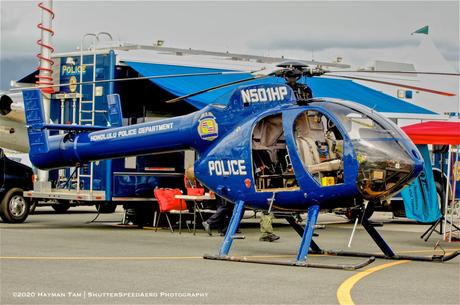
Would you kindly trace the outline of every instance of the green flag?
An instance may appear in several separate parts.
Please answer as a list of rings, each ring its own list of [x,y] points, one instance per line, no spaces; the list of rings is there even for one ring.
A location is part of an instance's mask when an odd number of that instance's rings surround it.
[[[416,34],[424,34],[428,35],[429,30],[429,26],[427,25],[413,32],[411,35],[415,33]]]

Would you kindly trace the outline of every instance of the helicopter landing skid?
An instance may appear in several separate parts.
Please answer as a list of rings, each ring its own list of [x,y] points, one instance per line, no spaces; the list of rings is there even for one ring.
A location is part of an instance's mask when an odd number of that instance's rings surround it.
[[[422,256],[404,255],[400,255],[396,254],[386,242],[383,238],[369,221],[367,217],[362,217],[362,224],[365,229],[374,241],[379,247],[383,253],[381,254],[367,253],[348,251],[324,250],[317,251],[319,246],[309,253],[332,255],[337,256],[360,257],[367,257],[372,256],[376,258],[392,260],[410,260],[414,261],[437,262],[445,262],[450,260],[460,255],[460,251],[455,251],[446,255],[445,251],[443,255]]]
[[[305,261],[297,262],[299,261],[289,261],[269,260],[253,259],[245,257],[224,256],[214,255],[204,255],[202,258],[212,260],[217,260],[246,263],[265,264],[285,266],[318,268],[329,269],[351,270],[351,271],[359,269],[364,267],[370,264],[375,261],[375,257],[370,257],[366,260],[357,264],[326,264],[308,263]]]
[[[311,249],[310,254],[322,254],[336,256],[359,257],[372,257],[381,259],[396,260],[406,260],[432,262],[446,262],[460,255],[460,251],[455,251],[448,254],[445,253],[441,255],[423,256],[401,255],[396,254],[386,242],[383,238],[369,221],[367,217],[360,214],[356,217],[362,217],[362,225],[383,253],[381,254],[348,251],[336,250],[322,250],[312,239],[310,249]],[[294,218],[292,216],[288,217],[285,217],[288,222],[300,236],[303,229],[301,225],[296,222]],[[368,215],[365,211],[364,215]]]
[[[325,250],[320,251],[322,252],[311,252],[311,254],[322,254],[336,256],[359,257],[369,257],[371,256],[375,258],[393,260],[409,260],[413,261],[436,262],[440,262],[440,263],[448,261],[460,255],[460,251],[455,251],[449,254],[426,256],[397,255],[397,254],[392,256],[388,256],[384,254],[366,253],[361,252],[345,251]]]
[[[355,270],[366,266],[372,263],[376,259],[372,256],[368,257],[366,261],[355,264],[339,264],[335,265],[331,264],[320,264],[306,262],[310,247],[314,251],[322,251],[312,239],[319,212],[319,205],[314,205],[308,208],[308,217],[306,225],[304,229],[298,231],[298,233],[302,235],[302,240],[297,254],[296,261],[258,260],[245,257],[234,257],[228,255],[233,241],[233,237],[238,227],[241,216],[244,210],[244,201],[236,201],[230,223],[220,249],[218,255],[203,255],[204,259],[238,262],[264,264],[280,265],[285,266],[308,267],[332,269],[351,270]]]

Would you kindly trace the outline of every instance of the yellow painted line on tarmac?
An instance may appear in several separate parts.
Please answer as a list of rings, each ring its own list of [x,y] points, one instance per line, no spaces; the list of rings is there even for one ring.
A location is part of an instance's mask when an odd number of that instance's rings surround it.
[[[410,262],[409,260],[400,260],[402,261],[397,261],[381,265],[367,269],[356,274],[350,277],[343,282],[339,287],[337,291],[337,298],[340,305],[353,305],[355,304],[352,299],[351,295],[351,291],[355,284],[365,277],[371,274],[390,267]]]
[[[202,259],[202,256],[0,256],[0,260],[183,260]]]
[[[202,256],[0,256],[0,260],[185,260],[202,259]],[[285,255],[261,255],[243,256],[249,258],[286,258],[295,257],[295,254],[287,254]],[[439,249],[435,250],[431,249],[423,249],[419,250],[415,250],[397,251],[397,253],[404,253],[443,252]],[[452,251],[460,250],[460,248],[449,248],[444,250],[446,250],[446,254],[448,254]],[[327,254],[309,254],[309,256],[330,256]]]
[[[202,259],[202,256],[0,256],[0,260],[187,260]],[[257,259],[258,258],[262,259],[279,258],[288,258],[295,257],[295,254],[289,254],[287,255],[260,255],[244,256],[244,257]],[[430,250],[426,249],[424,250],[416,250],[398,251],[398,253],[407,253],[430,252],[439,252],[442,250]],[[328,256],[330,255],[324,254],[309,254],[309,256]],[[456,249],[445,249],[447,254],[450,251],[460,250],[460,248]]]
[[[202,259],[202,256],[0,256],[0,260],[187,260]],[[258,256],[243,256],[249,258],[286,258],[295,257],[295,255],[262,255]],[[312,255],[315,256],[324,256],[322,255]]]

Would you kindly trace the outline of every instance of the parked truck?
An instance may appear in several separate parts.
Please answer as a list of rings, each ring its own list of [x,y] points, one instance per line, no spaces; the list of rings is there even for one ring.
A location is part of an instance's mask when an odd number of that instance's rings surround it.
[[[9,223],[19,223],[24,222],[28,215],[30,210],[31,200],[24,197],[23,192],[33,189],[33,172],[30,167],[9,159],[0,147],[0,216],[3,221]]]

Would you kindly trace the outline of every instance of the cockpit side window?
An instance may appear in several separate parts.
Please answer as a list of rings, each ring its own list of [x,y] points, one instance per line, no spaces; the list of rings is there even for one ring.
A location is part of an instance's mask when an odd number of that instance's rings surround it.
[[[288,152],[284,135],[284,130],[282,124],[282,114],[276,114],[264,118],[257,123],[253,131],[252,142],[252,147],[253,169],[256,188],[257,192],[285,191],[298,190],[299,188],[294,173]]]
[[[346,130],[350,139],[353,140],[369,138],[393,138],[391,132],[385,129],[375,121],[363,114],[345,107],[338,105],[330,104],[326,104],[325,107],[330,109],[343,125]]]
[[[297,118],[294,124],[294,133],[297,151],[302,162],[305,168],[318,183],[322,186],[328,186],[343,183],[343,137],[334,123],[327,116],[320,112],[315,110],[309,110],[300,114]]]
[[[404,140],[397,131],[390,128],[385,128],[383,124],[378,120],[378,116],[373,117],[372,113],[364,113],[358,110],[342,104],[334,103],[324,103],[324,107],[328,109],[340,122],[347,132],[356,155],[358,166],[358,178],[357,180],[358,188],[366,199],[370,199],[380,197],[385,197],[403,187],[403,183],[411,174],[414,168],[414,163],[411,157],[405,148],[400,143]]]

